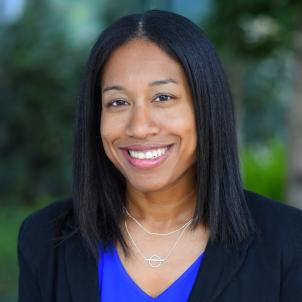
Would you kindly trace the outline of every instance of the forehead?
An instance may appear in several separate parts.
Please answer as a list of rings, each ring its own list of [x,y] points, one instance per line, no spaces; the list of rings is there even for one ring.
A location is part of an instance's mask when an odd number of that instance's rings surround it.
[[[114,51],[110,56],[103,69],[101,81],[102,85],[120,82],[131,82],[132,80],[149,81],[157,80],[161,78],[172,78],[180,82],[187,81],[182,67],[179,62],[170,56],[156,44],[152,42],[138,39],[126,43]]]

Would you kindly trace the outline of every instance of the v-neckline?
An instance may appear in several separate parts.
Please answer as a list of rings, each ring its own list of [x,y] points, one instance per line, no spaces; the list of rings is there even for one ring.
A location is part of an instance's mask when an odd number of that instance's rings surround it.
[[[204,251],[200,254],[186,270],[156,297],[151,296],[142,289],[133,279],[127,271],[124,266],[120,258],[117,250],[115,246],[113,246],[113,250],[115,261],[117,262],[118,266],[126,278],[129,283],[132,287],[138,294],[142,295],[150,301],[156,301],[161,297],[164,295],[179,283],[185,276],[189,274],[196,265],[198,261],[199,262],[197,271],[198,270],[199,270],[204,252]]]

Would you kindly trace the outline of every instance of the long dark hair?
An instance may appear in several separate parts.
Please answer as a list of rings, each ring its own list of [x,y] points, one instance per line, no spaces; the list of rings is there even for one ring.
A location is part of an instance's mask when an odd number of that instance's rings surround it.
[[[125,179],[107,157],[104,151],[100,135],[101,97],[100,76],[105,63],[112,52],[120,46],[133,39],[145,39],[155,43],[181,64],[186,74],[191,88],[195,110],[197,134],[197,200],[195,212],[196,224],[201,222],[210,228],[210,240],[221,243],[225,247],[240,247],[248,239],[254,230],[253,223],[246,203],[239,170],[233,103],[228,84],[219,60],[211,43],[199,27],[183,16],[165,11],[151,10],[141,14],[134,14],[122,17],[102,32],[91,51],[82,83],[76,113],[73,177],[73,198],[76,221],[81,235],[91,252],[96,255],[99,242],[106,248],[111,243],[119,241],[127,253],[127,246],[119,228],[122,215],[122,209],[125,204]]]

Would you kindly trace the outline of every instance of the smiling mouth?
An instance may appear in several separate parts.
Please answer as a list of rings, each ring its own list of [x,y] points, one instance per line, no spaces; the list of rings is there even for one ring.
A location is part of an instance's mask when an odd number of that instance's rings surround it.
[[[148,169],[161,165],[168,157],[171,152],[170,151],[173,144],[172,145],[168,145],[155,148],[153,147],[155,146],[150,146],[150,149],[145,149],[145,147],[146,146],[135,147],[132,149],[129,148],[125,149],[127,148],[122,149],[122,152],[129,163],[136,168],[141,169]],[[144,149],[144,150],[137,150],[138,149]],[[135,151],[134,148],[136,149]]]
[[[153,149],[149,150],[142,151],[132,150],[127,150],[130,157],[137,159],[145,160],[149,160],[158,158],[164,155],[168,150],[171,145],[170,146],[166,146],[162,148]]]

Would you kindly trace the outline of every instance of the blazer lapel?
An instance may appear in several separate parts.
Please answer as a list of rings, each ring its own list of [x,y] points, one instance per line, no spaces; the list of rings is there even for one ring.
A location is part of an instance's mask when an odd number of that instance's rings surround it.
[[[69,239],[67,239],[69,243],[65,245],[65,255],[66,273],[70,288],[70,292],[72,297],[72,301],[77,302],[100,301],[99,295],[98,274],[97,263],[95,259],[91,256],[90,256],[81,243],[80,239],[78,234],[76,234]]]
[[[241,250],[230,250],[223,248],[220,244],[216,243],[208,242],[202,262],[195,282],[190,295],[188,302],[214,302],[227,286],[234,277],[241,267],[245,259],[249,247],[254,238],[252,237]],[[72,301],[77,302],[96,302],[100,301],[99,293],[98,274],[98,266],[97,262],[85,249],[80,239],[79,234],[76,233],[65,240],[69,242],[65,245],[65,257],[66,273],[69,284]],[[63,232],[68,235],[66,228]]]
[[[214,302],[232,279],[240,268],[243,263],[246,256],[247,250],[252,240],[251,240],[240,250],[229,250],[225,249],[217,243],[213,243],[209,242],[206,248],[203,260],[200,267],[199,271],[188,302]]]

